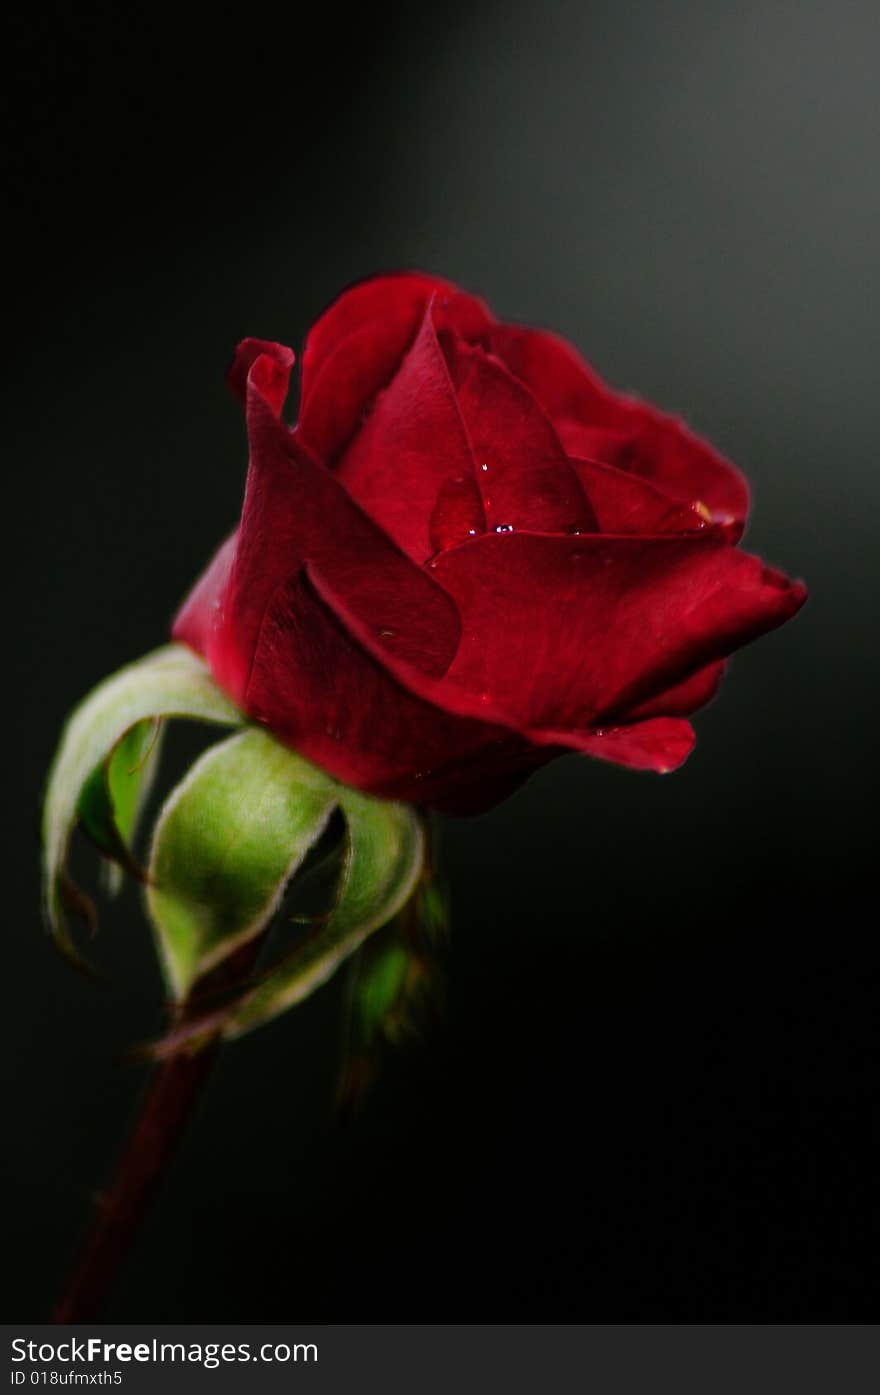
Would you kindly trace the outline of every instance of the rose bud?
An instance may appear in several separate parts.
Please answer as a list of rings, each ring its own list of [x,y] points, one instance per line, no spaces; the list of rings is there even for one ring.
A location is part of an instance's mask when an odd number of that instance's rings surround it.
[[[443,998],[437,952],[447,917],[423,805],[459,813],[490,807],[556,754],[571,750],[637,769],[666,772],[685,760],[695,740],[688,718],[715,693],[729,654],[795,614],[806,590],[737,547],[749,505],[746,483],[735,469],[673,417],[609,389],[565,342],[548,333],[499,323],[480,301],[439,280],[415,274],[376,278],[348,290],[316,323],[305,342],[297,424],[282,420],[294,355],[281,345],[248,339],[239,346],[229,381],[245,405],[250,454],[242,517],[177,615],[170,644],[104,679],[70,714],[49,775],[43,814],[43,889],[46,920],[61,948],[80,963],[70,921],[95,914],[68,870],[74,830],[81,828],[111,867],[110,890],[123,869],[140,879],[166,987],[168,1030],[142,1051],[159,1062],[140,1116],[57,1313],[59,1322],[91,1317],[142,1217],[223,1041],[237,1038],[302,1002],[347,962],[351,964],[342,1100],[350,1109],[361,1099],[385,1047],[412,1034]],[[221,730],[163,800],[143,864],[136,847],[167,723],[182,718]]]
[[[677,420],[607,387],[568,344],[549,333],[499,323],[482,302],[435,278],[410,274],[373,278],[345,292],[316,322],[304,345],[298,422],[291,428],[281,419],[294,355],[281,345],[248,339],[240,345],[229,378],[246,409],[250,461],[240,526],[221,548],[176,618],[173,636],[205,657],[218,683],[249,716],[340,780],[373,793],[460,812],[485,808],[506,795],[531,771],[564,750],[577,751],[637,769],[665,772],[683,763],[695,741],[688,717],[715,693],[728,654],[794,615],[806,589],[736,547],[748,508],[748,487],[739,472]]]

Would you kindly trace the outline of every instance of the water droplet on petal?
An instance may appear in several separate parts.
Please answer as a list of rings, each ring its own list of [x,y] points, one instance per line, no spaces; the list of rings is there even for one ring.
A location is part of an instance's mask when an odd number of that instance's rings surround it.
[[[397,636],[397,630],[392,628],[384,627],[378,630],[378,637],[386,639],[393,638]]]
[[[513,525],[508,523],[496,525],[494,531],[499,534],[512,533],[514,529]]]
[[[482,472],[487,472],[489,468],[488,463],[483,462],[480,467]]]
[[[430,543],[435,552],[441,552],[458,544],[482,531],[485,525],[483,509],[476,483],[472,475],[449,477],[441,487],[430,521]]]

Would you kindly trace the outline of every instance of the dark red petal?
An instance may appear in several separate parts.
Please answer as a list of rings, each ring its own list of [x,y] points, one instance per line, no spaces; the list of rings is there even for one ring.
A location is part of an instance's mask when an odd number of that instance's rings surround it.
[[[724,660],[718,660],[700,669],[674,686],[631,709],[627,715],[629,720],[663,716],[672,717],[689,716],[708,703],[716,694],[724,674],[726,665]]]
[[[670,497],[684,504],[699,504],[714,522],[726,526],[734,541],[741,535],[748,509],[748,487],[742,475],[707,444],[688,430],[684,423],[639,403],[632,403],[632,421],[627,429],[596,428],[567,418],[556,423],[569,454],[593,458],[652,482]]]
[[[261,624],[275,591],[309,561],[316,561],[331,575],[341,596],[356,595],[389,652],[433,675],[445,671],[458,644],[459,621],[455,605],[429,575],[402,555],[374,523],[358,508],[332,473],[313,460],[277,416],[284,397],[278,386],[278,372],[289,371],[288,358],[265,353],[254,359],[249,344],[243,352],[252,360],[247,379],[247,418],[251,455],[237,546],[228,576],[219,628],[212,631],[211,665],[220,682],[238,702],[243,698]],[[213,582],[200,585],[192,610],[184,608],[180,634],[197,636]],[[224,553],[224,568],[231,558]]]
[[[450,476],[442,485],[431,516],[429,532],[432,552],[438,552],[457,545],[485,532],[485,518],[481,496],[473,473]]]
[[[419,790],[409,795],[402,784],[387,788],[401,798],[410,798],[458,813],[486,807],[502,796],[500,782],[507,762],[514,773],[510,790],[520,783],[530,770],[568,749],[635,769],[661,773],[674,769],[686,759],[694,743],[693,731],[687,722],[665,716],[599,728],[530,728],[521,735],[531,752],[511,744],[513,732],[484,749],[471,762],[473,781],[470,796],[462,794],[470,776],[451,767],[418,772]],[[487,722],[502,721],[487,694],[470,694],[445,679],[433,680],[386,656],[367,622],[348,605],[343,603],[316,569],[310,569],[310,576],[320,594],[348,633],[396,674],[404,688],[414,695],[419,693],[464,724],[483,716]],[[492,797],[480,800],[478,781],[485,778]],[[489,773],[490,760],[497,762],[497,772]]]
[[[438,335],[449,333],[469,341],[485,341],[496,322],[493,315],[482,300],[463,291],[438,289],[433,298],[433,319]]]
[[[735,526],[735,537],[740,536],[748,513],[749,493],[747,482],[740,472],[705,441],[690,431],[684,422],[641,404],[636,405],[643,424],[635,440],[626,466],[631,472],[654,483],[684,504],[697,500],[706,506],[715,522]]]
[[[587,755],[636,770],[666,773],[677,768],[687,759],[695,743],[694,732],[689,722],[671,717],[657,717],[650,720],[636,721],[630,724],[565,733],[548,731],[530,733],[533,740],[542,740],[552,745],[563,745]]]
[[[568,418],[597,426],[613,427],[629,422],[629,402],[610,388],[586,363],[569,343],[553,333],[514,326],[500,325],[490,330],[489,346],[507,365],[511,372],[528,386],[554,421],[558,418]]]
[[[596,374],[567,342],[550,333],[510,326],[497,326],[490,331],[489,344],[517,377],[527,384],[554,422],[569,455],[595,458],[622,467],[652,481],[681,503],[705,503],[716,522],[736,524],[740,534],[749,508],[748,486],[739,471],[678,420],[634,398],[614,391]],[[621,443],[626,452],[625,460],[620,457]]]
[[[221,640],[227,587],[234,559],[238,535],[236,531],[223,543],[195,585],[173,621],[172,637],[180,643],[184,643],[211,662],[216,646]]]
[[[446,343],[447,360],[473,450],[477,478],[489,532],[522,528],[544,532],[594,531],[597,524],[576,475],[551,424],[533,395],[498,361],[456,339]]]
[[[275,416],[280,416],[287,396],[290,376],[295,359],[293,350],[279,343],[247,337],[238,344],[233,360],[227,372],[227,381],[231,389],[243,404],[247,403],[249,382],[253,373],[253,386],[267,403]]]
[[[459,332],[478,333],[481,327],[491,323],[491,317],[481,302],[464,294],[451,283],[441,278],[414,272],[406,272],[367,279],[348,288],[320,316],[307,336],[302,358],[302,400],[308,397],[315,377],[325,359],[344,339],[368,325],[379,326],[387,319],[410,325],[410,335],[418,324],[430,299],[435,295],[441,304],[446,301],[450,325]],[[399,352],[405,347],[405,338]]]
[[[338,462],[336,473],[349,493],[413,559],[423,563],[432,553],[431,521],[441,490],[449,479],[472,477],[474,462],[446,364],[438,343],[429,308],[425,313],[418,334],[392,382],[377,399],[373,411]],[[481,532],[485,525],[477,493],[473,493],[473,526]]]
[[[380,795],[460,811],[487,807],[501,798],[551,754],[531,749],[521,737],[482,720],[457,717],[402,689],[385,667],[348,636],[309,586],[304,575],[291,577],[274,595],[263,622],[245,702],[246,710],[284,741],[342,781]]]
[[[445,677],[434,680],[384,651],[357,596],[341,597],[319,567],[309,568],[315,587],[349,632],[386,663],[402,685],[448,711],[496,722],[528,734],[545,729],[576,732],[592,726],[617,724],[648,701],[789,618],[805,600],[805,588],[724,543],[716,534],[649,538],[589,536],[569,537],[517,533],[487,536],[436,557],[431,570],[455,599],[462,617],[462,643]]]
[[[298,432],[311,451],[330,464],[362,423],[377,394],[392,381],[424,315],[424,302],[413,305],[405,304],[391,307],[382,318],[367,322],[338,342],[326,355],[304,391],[298,424]]]
[[[592,460],[570,457],[597,520],[598,531],[611,534],[656,535],[669,532],[703,532],[709,525],[707,518],[695,505],[683,505],[649,482],[618,468]]]
[[[614,428],[593,425],[571,417],[556,417],[555,424],[559,436],[571,458],[587,459],[604,464],[620,470],[626,470],[633,448],[635,428],[631,420],[627,425]]]
[[[501,712],[519,728],[584,728],[621,715],[792,616],[806,598],[804,588],[731,547],[714,533],[650,538],[597,536],[570,538],[515,534],[488,536],[437,557],[432,572],[455,599],[462,617],[462,642],[444,681],[478,695],[487,709]]]

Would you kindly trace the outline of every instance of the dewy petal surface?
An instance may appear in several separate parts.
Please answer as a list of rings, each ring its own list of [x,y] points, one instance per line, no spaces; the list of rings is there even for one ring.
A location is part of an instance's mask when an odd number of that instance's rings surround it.
[[[205,655],[218,682],[248,715],[338,778],[368,791],[460,812],[489,807],[543,763],[567,748],[637,769],[664,771],[682,763],[694,743],[688,716],[713,696],[731,651],[789,618],[804,600],[804,588],[736,549],[749,498],[741,475],[679,421],[608,387],[567,343],[550,334],[498,324],[480,301],[438,278],[416,274],[375,278],[345,292],[316,323],[305,348],[298,424],[291,430],[280,420],[294,356],[281,345],[248,339],[240,347],[229,381],[246,405],[250,458],[241,525],[217,554],[176,618],[174,635]]]
[[[206,655],[216,675],[251,716],[341,780],[385,795],[462,809],[481,807],[503,796],[546,756],[517,734],[478,716],[465,721],[402,689],[389,670],[346,633],[309,586],[306,568],[310,561],[327,572],[341,596],[369,616],[371,635],[389,662],[413,666],[429,680],[445,670],[458,644],[460,625],[455,605],[425,570],[410,562],[348,496],[332,472],[313,460],[278,418],[283,398],[273,346],[244,346],[251,461],[240,530],[221,549],[176,619],[174,636]],[[232,375],[239,385],[243,369],[239,358]]]
[[[431,522],[440,492],[449,480],[473,476],[473,457],[450,376],[438,342],[429,305],[423,317],[420,329],[396,376],[375,402],[372,412],[336,466],[337,477],[357,502],[411,558],[423,563],[435,550],[431,536]],[[482,512],[475,494],[474,527],[481,527]]]
[[[596,519],[581,487],[576,470],[569,461],[551,423],[532,394],[502,364],[482,351],[453,340],[446,352],[451,374],[471,444],[488,531],[518,528],[550,532],[594,531]]]
[[[705,517],[695,505],[680,503],[651,483],[623,470],[597,461],[572,457],[571,461],[597,521],[596,531],[609,534],[655,535],[673,532],[704,532],[708,525]]]
[[[571,419],[559,419],[557,425],[567,450],[573,455],[593,458],[653,484],[670,498],[684,506],[693,505],[703,510],[713,522],[727,527],[732,542],[741,537],[748,509],[748,493],[745,481],[717,452],[690,431],[683,422],[663,415],[642,404],[633,403],[631,422],[624,428],[596,428]]]

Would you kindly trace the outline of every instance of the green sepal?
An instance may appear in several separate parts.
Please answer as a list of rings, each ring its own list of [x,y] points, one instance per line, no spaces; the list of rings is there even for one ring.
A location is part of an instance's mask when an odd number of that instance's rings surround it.
[[[340,965],[374,932],[396,916],[415,890],[424,864],[425,836],[421,818],[411,806],[366,797],[344,786],[337,786],[337,798],[346,822],[345,856],[336,903],[328,916],[307,939],[276,963],[257,986],[238,999],[225,1018],[224,1036],[237,1037],[296,1005],[332,976]]]
[[[153,738],[154,723],[165,717],[175,716],[231,726],[241,725],[242,716],[218,689],[204,663],[182,645],[168,645],[119,671],[94,689],[68,718],[49,774],[43,813],[43,898],[46,920],[59,946],[77,962],[81,962],[71,940],[67,910],[91,921],[95,911],[86,895],[70,881],[66,866],[71,833],[80,819],[105,856],[132,868],[131,840],[145,793],[156,767],[157,745]]]
[[[162,721],[157,718],[150,718],[131,727],[118,741],[108,756],[91,774],[81,790],[76,812],[82,828],[101,853],[108,859],[106,885],[111,894],[118,890],[123,870],[142,880],[145,874],[131,851],[140,814],[157,772],[162,735]]]
[[[358,1107],[378,1072],[386,1050],[420,1034],[428,1022],[439,1015],[443,1003],[445,984],[441,957],[448,933],[449,913],[445,887],[426,869],[413,896],[391,923],[367,940],[352,958],[349,970],[341,1071],[338,1088],[338,1103],[348,1113]]]
[[[183,1000],[194,982],[267,927],[281,902],[285,887],[323,831],[338,802],[338,784],[259,728],[251,727],[206,750],[168,798],[155,826],[145,895],[168,987],[175,1000]]]

